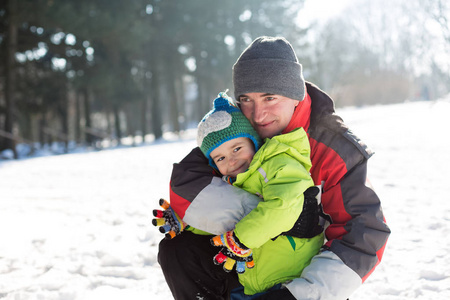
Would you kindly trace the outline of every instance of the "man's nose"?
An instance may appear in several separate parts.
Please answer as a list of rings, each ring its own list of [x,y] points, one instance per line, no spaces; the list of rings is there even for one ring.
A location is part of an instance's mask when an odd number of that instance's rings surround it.
[[[255,102],[254,106],[253,107],[253,121],[256,123],[262,123],[266,115],[266,112],[265,105],[262,103]]]

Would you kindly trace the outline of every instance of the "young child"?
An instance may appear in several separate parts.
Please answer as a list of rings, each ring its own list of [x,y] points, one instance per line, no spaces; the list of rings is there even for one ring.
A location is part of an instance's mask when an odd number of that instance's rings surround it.
[[[304,269],[323,244],[323,234],[320,233],[311,238],[299,238],[283,234],[291,229],[302,211],[305,190],[314,185],[309,173],[311,167],[309,142],[304,130],[299,128],[292,132],[267,139],[262,143],[258,135],[239,108],[235,106],[225,93],[221,93],[214,101],[214,108],[199,122],[197,140],[200,148],[212,167],[219,171],[229,183],[259,196],[261,200],[256,207],[236,223],[234,230],[213,239],[215,245],[222,246],[223,239],[229,239],[243,254],[252,252],[255,267],[239,273],[239,280],[244,287],[244,293],[250,295],[265,291],[275,285],[299,277]],[[219,262],[225,261],[224,254],[214,257]],[[229,271],[230,266],[225,264],[224,268]],[[220,211],[220,207],[215,208]]]

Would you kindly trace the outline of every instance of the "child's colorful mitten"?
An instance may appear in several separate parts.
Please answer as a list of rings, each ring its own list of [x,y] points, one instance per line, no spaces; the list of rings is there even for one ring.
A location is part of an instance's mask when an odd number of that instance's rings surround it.
[[[229,231],[221,235],[218,235],[212,238],[211,242],[214,246],[223,247],[223,248],[213,259],[215,264],[222,264],[223,262],[223,267],[226,272],[230,272],[233,268],[236,262],[236,269],[237,273],[244,273],[247,268],[254,268],[254,263],[252,254],[252,250],[243,245],[236,236],[233,231]]]
[[[159,199],[159,205],[165,210],[153,210],[153,214],[156,218],[151,221],[154,226],[160,226],[159,229],[161,233],[165,233],[167,239],[173,238],[184,230],[187,225],[178,215],[172,208],[169,203],[169,202],[163,199]]]

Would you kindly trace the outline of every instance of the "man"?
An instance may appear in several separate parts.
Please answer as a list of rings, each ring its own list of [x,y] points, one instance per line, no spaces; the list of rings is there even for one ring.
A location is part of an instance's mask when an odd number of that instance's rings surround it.
[[[289,132],[298,127],[304,127],[310,141],[312,162],[311,175],[315,184],[321,188],[319,199],[323,212],[322,216],[326,240],[321,252],[313,258],[300,277],[286,284],[284,288],[270,291],[256,299],[346,299],[366,280],[381,260],[390,231],[385,222],[379,199],[367,182],[367,161],[373,152],[353,134],[334,113],[334,104],[330,97],[315,86],[304,81],[301,67],[291,45],[283,38],[261,37],[255,40],[240,56],[233,68],[234,93],[238,105],[262,138],[271,137]],[[219,251],[209,243],[211,236],[196,235],[190,232],[184,232],[172,240],[164,240],[160,243],[159,260],[164,274],[175,299],[226,299],[240,286],[234,273],[225,273],[221,267],[213,264],[212,257]],[[189,224],[199,229],[213,233],[211,224],[221,223],[214,213],[208,213],[201,208],[211,202],[223,202],[229,199],[253,197],[219,180],[200,151],[197,147],[178,164],[174,165],[171,181],[171,203],[174,210]]]

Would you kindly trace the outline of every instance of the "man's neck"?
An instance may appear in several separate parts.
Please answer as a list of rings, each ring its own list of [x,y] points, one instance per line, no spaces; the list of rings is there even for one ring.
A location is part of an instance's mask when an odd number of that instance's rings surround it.
[[[295,129],[301,127],[307,132],[310,124],[311,104],[311,99],[308,93],[306,91],[306,95],[304,100],[299,103],[296,108],[290,121],[288,125],[282,132],[283,134],[286,133],[290,132]]]

